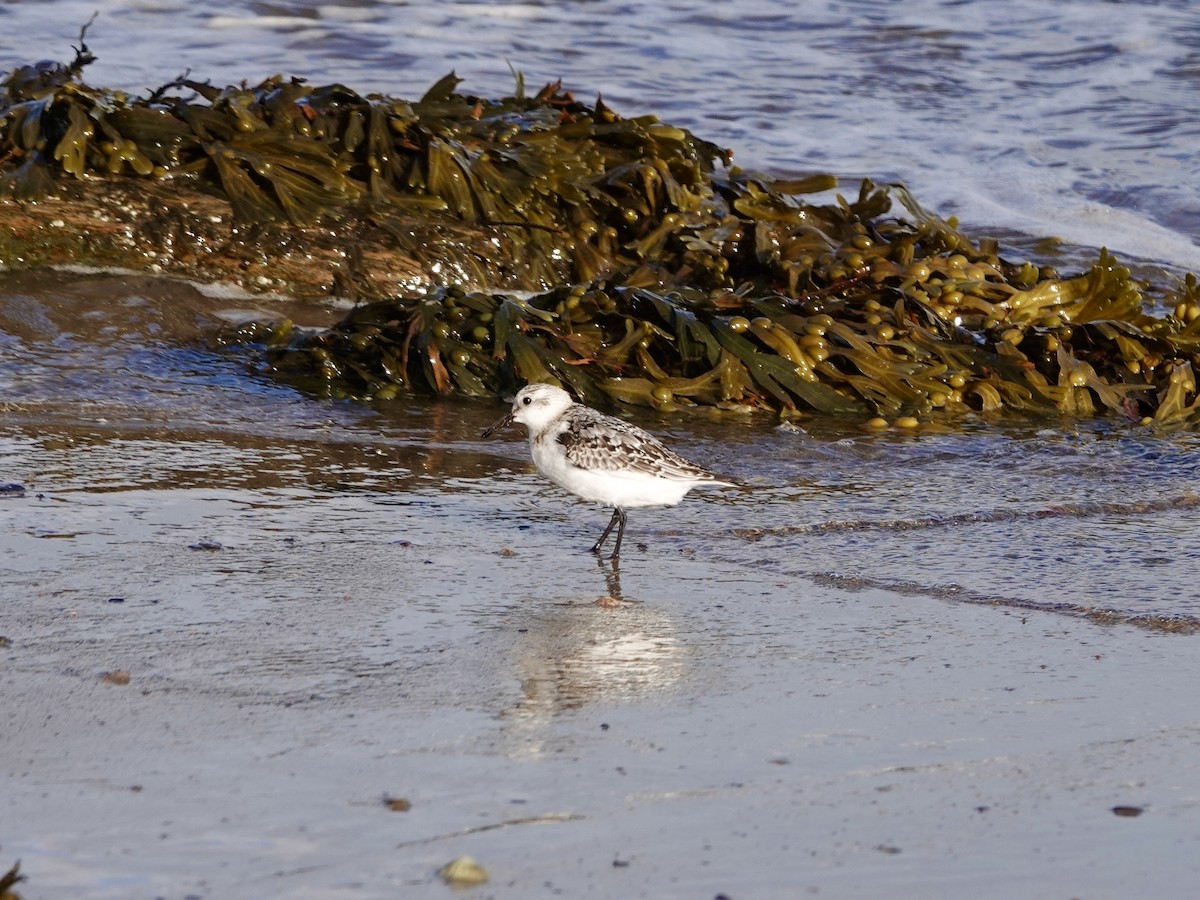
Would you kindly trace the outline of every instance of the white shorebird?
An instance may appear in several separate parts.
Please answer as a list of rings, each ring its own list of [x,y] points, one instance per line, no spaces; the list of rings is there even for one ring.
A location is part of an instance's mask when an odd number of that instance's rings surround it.
[[[527,425],[532,458],[539,472],[561,487],[582,498],[614,508],[612,519],[590,552],[598,553],[614,527],[619,525],[611,559],[619,557],[628,508],[677,505],[693,486],[732,487],[731,483],[677,455],[643,429],[575,402],[565,390],[547,384],[533,383],[520,390],[514,399],[511,411],[481,434],[485,438],[514,421]]]

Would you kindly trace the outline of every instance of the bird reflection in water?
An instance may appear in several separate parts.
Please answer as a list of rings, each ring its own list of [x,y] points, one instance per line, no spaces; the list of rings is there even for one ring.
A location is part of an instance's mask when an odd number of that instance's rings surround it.
[[[601,558],[596,559],[598,566],[605,578],[607,593],[594,600],[595,605],[604,608],[619,608],[629,603],[638,602],[631,600],[626,600],[623,595],[620,578],[619,557],[613,557],[608,560]]]
[[[686,648],[676,635],[674,622],[662,609],[626,596],[622,589],[618,561],[599,560],[607,592],[598,599],[532,607],[522,639],[516,646],[514,668],[521,690],[514,703],[502,712],[510,755],[531,758],[552,751],[553,731],[548,727],[557,715],[591,705],[649,698],[682,680],[686,664]]]

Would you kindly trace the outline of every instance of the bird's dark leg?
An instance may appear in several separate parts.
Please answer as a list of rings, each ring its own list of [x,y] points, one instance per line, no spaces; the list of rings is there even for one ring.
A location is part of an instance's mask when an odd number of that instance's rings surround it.
[[[619,525],[616,542],[612,556],[610,558],[614,559],[618,557],[621,543],[626,522],[626,514],[621,508],[614,508],[614,512],[612,517],[606,528],[598,540],[590,550],[594,553],[599,553],[600,549],[611,532],[614,526]]]
[[[600,549],[614,527],[620,519],[621,513],[619,509],[614,508],[614,513],[607,526],[600,537],[592,547],[590,552],[595,553],[599,553]]]
[[[613,552],[610,559],[614,560],[618,559],[621,545],[626,524],[626,514],[624,510],[617,508],[616,512],[619,516],[619,523],[616,541]]]

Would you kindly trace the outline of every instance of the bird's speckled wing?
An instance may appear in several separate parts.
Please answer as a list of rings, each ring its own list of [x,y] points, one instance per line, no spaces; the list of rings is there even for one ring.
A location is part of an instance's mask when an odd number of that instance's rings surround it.
[[[556,441],[563,446],[567,460],[574,466],[587,470],[617,473],[624,471],[679,480],[710,481],[723,483],[719,477],[672,452],[646,431],[629,423],[576,404],[565,413]]]

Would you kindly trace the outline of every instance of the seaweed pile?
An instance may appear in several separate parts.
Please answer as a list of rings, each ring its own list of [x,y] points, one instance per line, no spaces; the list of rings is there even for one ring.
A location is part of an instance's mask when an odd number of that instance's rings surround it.
[[[18,67],[0,86],[0,195],[22,202],[54,194],[72,182],[155,180],[224,199],[244,237],[265,226],[342,240],[345,259],[362,258],[364,233],[346,222],[369,221],[393,251],[433,255],[422,292],[371,294],[333,329],[314,334],[263,322],[232,331],[223,340],[269,344],[267,370],[325,395],[387,400],[406,390],[491,397],[533,380],[557,381],[590,402],[636,403],[670,411],[697,406],[862,416],[873,424],[914,427],[925,417],[1021,411],[1079,416],[1106,414],[1163,425],[1193,425],[1200,417],[1195,368],[1200,364],[1200,290],[1193,275],[1174,287],[1142,284],[1105,251],[1080,275],[1003,259],[996,241],[975,239],[920,206],[902,186],[861,183],[856,197],[830,196],[840,182],[825,173],[786,182],[738,169],[728,151],[650,116],[623,118],[601,101],[582,103],[554,83],[529,96],[519,75],[513,96],[492,100],[458,92],[459,78],[448,74],[415,102],[279,77],[221,88],[184,76],[139,98],[86,86],[80,74],[93,59],[82,38],[73,63]],[[475,265],[442,264],[420,221],[459,227]],[[496,291],[502,269],[519,264],[520,295]]]
[[[661,247],[685,217],[700,213],[716,161],[729,162],[727,151],[649,116],[622,119],[600,102],[587,107],[554,82],[530,97],[519,74],[514,95],[496,101],[455,92],[460,80],[450,72],[415,102],[377,95],[363,96],[343,85],[310,86],[301,79],[274,76],[255,86],[215,86],[183,75],[142,98],[86,85],[80,75],[94,59],[82,37],[72,64],[42,63],[16,68],[0,85],[0,197],[31,201],[58,193],[66,182],[90,177],[167,179],[222,195],[243,230],[280,222],[298,228],[352,212],[368,218],[406,251],[414,248],[411,217],[478,225],[477,255],[521,259],[523,284],[530,287],[600,277],[646,260],[649,267],[672,267]],[[725,268],[723,258],[705,253],[699,265]]]
[[[863,416],[871,426],[917,427],[923,417],[1025,411],[1083,417],[1104,414],[1166,426],[1193,425],[1200,419],[1195,372],[1200,360],[1200,289],[1194,276],[1154,300],[1173,311],[1158,316],[1149,311],[1145,289],[1105,251],[1087,272],[1067,278],[1047,268],[1004,262],[991,242],[975,245],[950,223],[922,211],[902,188],[880,189],[865,181],[856,200],[815,207],[766,193],[765,185],[735,173],[726,182],[734,210],[744,196],[771,197],[770,218],[754,219],[764,206],[737,213],[736,230],[760,236],[753,244],[760,277],[718,288],[636,284],[637,277],[564,286],[528,298],[450,287],[432,288],[427,294],[361,305],[333,329],[287,342],[287,334],[276,334],[270,370],[334,396],[389,399],[404,388],[489,397],[529,381],[556,381],[591,403],[615,401],[672,410],[695,406]],[[889,216],[894,194],[907,216]]]

